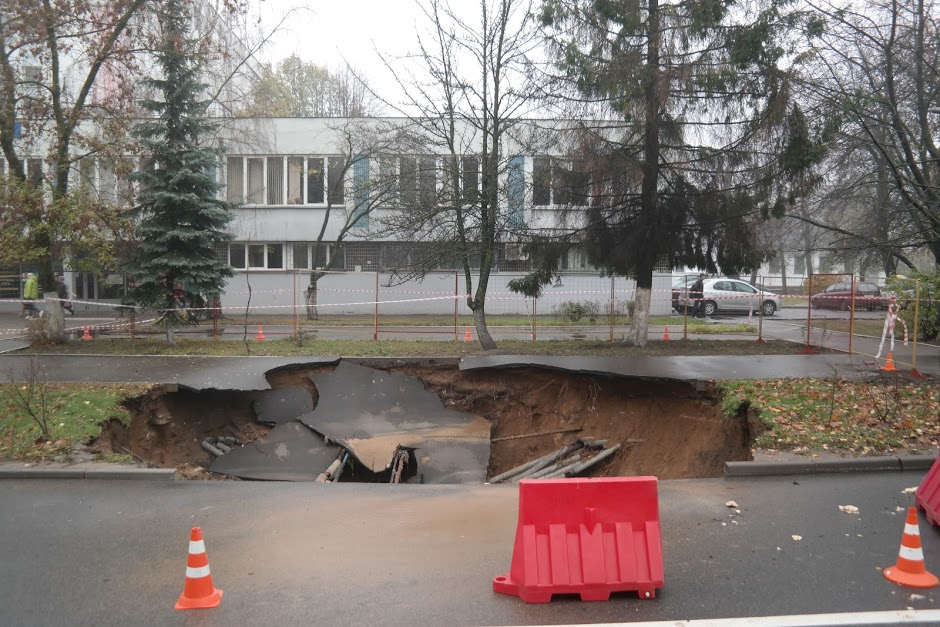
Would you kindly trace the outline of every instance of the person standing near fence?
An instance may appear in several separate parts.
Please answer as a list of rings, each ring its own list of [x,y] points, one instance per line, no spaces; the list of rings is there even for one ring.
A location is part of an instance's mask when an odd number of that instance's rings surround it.
[[[43,313],[40,309],[39,311],[33,302],[39,298],[39,289],[37,277],[34,273],[30,272],[26,274],[26,281],[23,290],[23,315],[28,318],[33,316],[35,312],[41,317]]]
[[[689,297],[693,300],[692,316],[705,318],[704,309],[704,304],[703,300],[704,294],[704,282],[705,274],[701,273],[693,284],[689,288]]]
[[[76,315],[71,304],[68,300],[69,296],[69,291],[63,275],[59,274],[56,277],[56,289],[60,304],[63,309],[69,311],[72,316]]]

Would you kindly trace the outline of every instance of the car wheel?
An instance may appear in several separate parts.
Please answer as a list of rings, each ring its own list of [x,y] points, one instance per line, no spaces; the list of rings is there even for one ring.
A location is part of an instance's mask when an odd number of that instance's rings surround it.
[[[776,311],[776,304],[772,301],[768,300],[763,302],[761,306],[762,314],[765,316],[772,316]]]
[[[810,307],[813,309],[818,309],[820,308],[820,304],[818,300],[816,299],[811,299],[810,303]]]
[[[846,300],[842,300],[839,305],[839,309],[842,311],[849,311],[850,307],[849,302]]]
[[[714,315],[717,311],[717,304],[713,301],[705,301],[703,311],[706,316],[710,316]]]

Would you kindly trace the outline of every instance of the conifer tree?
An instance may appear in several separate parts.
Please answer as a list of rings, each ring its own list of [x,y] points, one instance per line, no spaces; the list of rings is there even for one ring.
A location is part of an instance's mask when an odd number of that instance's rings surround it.
[[[780,213],[796,192],[787,186],[777,154],[786,138],[783,131],[790,106],[791,78],[787,69],[799,60],[802,51],[793,43],[795,30],[808,19],[788,0],[643,0],[628,2],[605,0],[542,0],[541,20],[560,75],[558,93],[567,93],[585,120],[573,142],[593,181],[590,209],[577,208],[580,229],[572,234],[581,239],[592,264],[612,273],[635,277],[637,287],[629,339],[639,345],[646,344],[653,274],[656,267],[695,267],[714,272],[738,272],[756,268],[770,253],[759,240],[760,217]],[[543,272],[542,283],[552,274]]]
[[[220,294],[226,277],[232,276],[232,270],[214,255],[213,244],[230,239],[225,229],[233,217],[231,204],[218,198],[220,186],[214,175],[220,159],[218,150],[206,146],[216,127],[205,116],[209,102],[202,97],[205,87],[199,80],[202,63],[200,52],[187,30],[188,20],[183,0],[167,0],[158,12],[162,40],[156,55],[163,77],[147,80],[154,97],[142,102],[142,108],[153,116],[136,125],[135,132],[147,157],[145,167],[133,176],[140,186],[139,200],[136,208],[138,245],[128,271],[136,279],[136,297],[141,304],[158,310],[171,342],[173,328],[194,322],[197,313],[188,309],[205,307],[208,300]]]

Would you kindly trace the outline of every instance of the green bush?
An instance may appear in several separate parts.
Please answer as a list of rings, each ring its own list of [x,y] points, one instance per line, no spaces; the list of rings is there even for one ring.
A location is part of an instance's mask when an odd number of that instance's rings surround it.
[[[915,306],[913,299],[918,281],[920,285],[919,302],[916,307],[918,320],[917,321],[919,340],[936,340],[940,334],[940,270],[936,269],[931,273],[927,273],[916,271],[909,277],[892,277],[886,280],[886,289],[896,292],[901,302],[911,299],[899,315],[906,323],[910,332],[913,333],[914,326]]]
[[[600,304],[596,301],[567,301],[558,305],[555,311],[556,315],[564,320],[572,322],[577,322],[586,317],[596,319],[600,311]]]

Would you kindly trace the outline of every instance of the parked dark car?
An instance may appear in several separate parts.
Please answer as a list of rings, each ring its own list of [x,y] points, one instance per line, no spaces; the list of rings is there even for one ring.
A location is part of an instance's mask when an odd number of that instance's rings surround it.
[[[830,286],[823,292],[811,296],[811,307],[815,309],[824,308],[846,310],[850,308],[852,300],[852,282],[840,282]],[[863,281],[855,284],[855,309],[863,308],[869,311],[886,306],[878,284]]]
[[[685,301],[689,287],[698,279],[698,274],[681,277],[674,281],[672,287],[671,292],[672,306],[673,310],[680,314],[684,313],[685,305]],[[692,307],[690,302],[689,307],[690,313]]]

